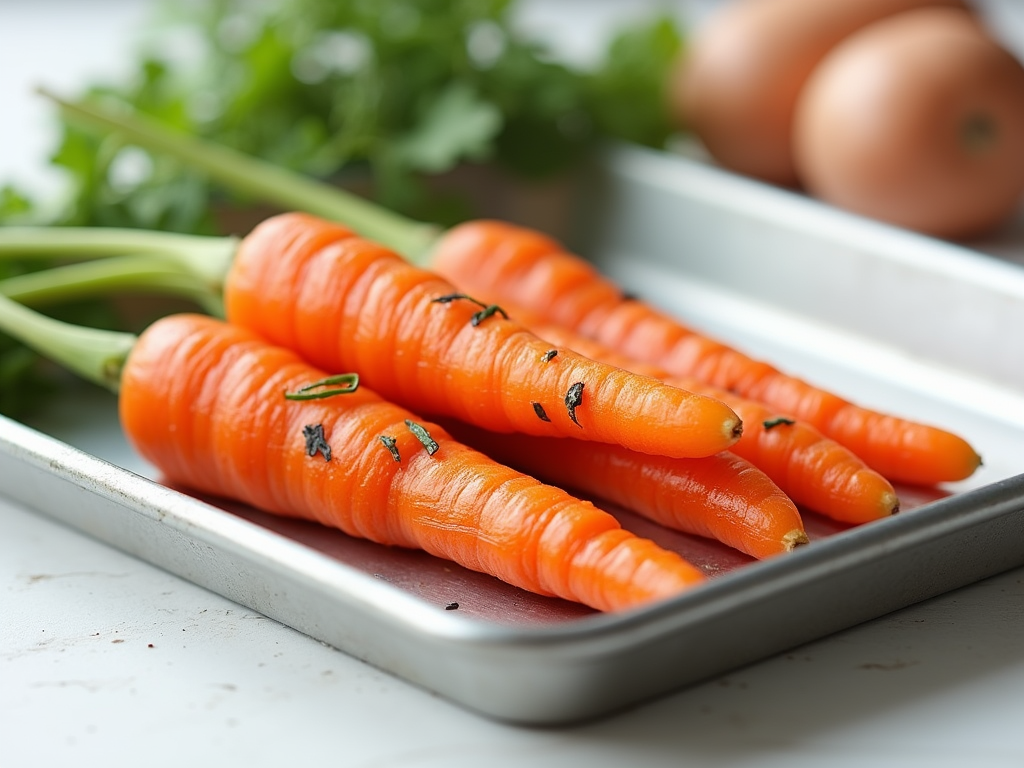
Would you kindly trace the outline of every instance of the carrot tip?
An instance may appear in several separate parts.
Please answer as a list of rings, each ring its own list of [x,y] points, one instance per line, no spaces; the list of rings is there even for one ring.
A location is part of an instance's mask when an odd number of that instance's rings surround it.
[[[782,541],[784,551],[791,551],[795,548],[809,544],[810,541],[805,531],[797,529],[789,532],[783,536]]]
[[[886,493],[883,497],[882,507],[888,516],[896,515],[900,510],[900,502],[898,496],[894,493]]]
[[[726,430],[731,439],[737,440],[742,436],[743,430],[743,424],[741,420],[737,419],[733,422],[726,421]]]

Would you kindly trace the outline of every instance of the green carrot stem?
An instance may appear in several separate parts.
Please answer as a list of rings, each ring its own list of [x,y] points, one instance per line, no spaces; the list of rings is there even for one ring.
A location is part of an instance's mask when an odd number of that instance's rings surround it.
[[[78,261],[105,258],[122,255],[148,255],[174,261],[205,284],[211,290],[220,291],[238,245],[237,238],[229,237],[193,235],[125,228],[87,227],[15,227],[0,227],[0,258],[60,258]]]
[[[111,109],[92,103],[66,101],[42,89],[41,94],[55,102],[66,117],[87,126],[118,134],[131,143],[148,150],[172,156],[234,190],[292,210],[300,210],[350,226],[362,236],[391,248],[412,261],[423,263],[439,233],[436,227],[407,218],[344,190],[306,178],[296,173],[226,147],[168,129],[156,121],[128,109]]]
[[[86,379],[116,392],[119,387],[121,373],[128,355],[135,344],[136,338],[133,334],[83,327],[59,321],[20,305],[4,295],[0,295],[0,330],[44,356]]]
[[[219,292],[210,290],[173,260],[155,256],[119,256],[106,259],[70,264],[8,278],[0,283],[0,293],[18,302],[32,306],[108,295],[112,291],[144,291],[182,297],[194,301],[208,314],[223,317],[223,302]]]

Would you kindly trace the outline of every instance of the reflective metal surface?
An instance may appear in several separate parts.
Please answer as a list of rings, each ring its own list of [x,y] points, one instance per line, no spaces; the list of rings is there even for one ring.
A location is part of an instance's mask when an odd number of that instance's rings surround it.
[[[611,152],[580,202],[578,245],[631,290],[663,304],[686,320],[862,402],[958,430],[979,447],[987,463],[971,481],[941,489],[903,489],[904,514],[850,531],[809,514],[812,545],[770,562],[754,562],[719,545],[659,529],[618,510],[627,526],[683,553],[715,578],[691,593],[641,611],[603,616],[561,601],[539,598],[420,553],[380,547],[308,524],[283,520],[214,499],[201,500],[163,485],[120,439],[113,400],[97,402],[96,423],[78,432],[59,418],[38,426],[48,433],[0,420],[0,491],[86,533],[486,715],[526,723],[561,723],[597,717],[1024,563],[1024,352],[1003,324],[1024,319],[1024,276],[979,254],[851,219],[801,199],[683,160],[632,150]]]

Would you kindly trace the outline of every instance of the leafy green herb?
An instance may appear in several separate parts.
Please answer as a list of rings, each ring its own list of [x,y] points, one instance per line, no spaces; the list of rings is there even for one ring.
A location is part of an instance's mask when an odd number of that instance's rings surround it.
[[[355,373],[346,373],[328,377],[303,386],[292,392],[286,392],[284,396],[288,400],[301,401],[328,398],[336,395],[352,393],[358,389],[359,383],[359,376]]]
[[[682,51],[682,37],[673,20],[666,16],[624,30],[612,40],[602,65],[588,80],[588,107],[600,134],[651,146],[663,146],[673,131],[667,96],[668,82],[672,64]]]
[[[475,196],[444,191],[448,186],[432,182],[462,166],[487,164],[527,179],[548,179],[575,167],[601,139],[612,137],[661,147],[671,132],[663,91],[668,68],[683,39],[671,19],[661,18],[623,29],[608,45],[599,67],[586,71],[558,61],[553,52],[521,32],[514,22],[515,0],[213,0],[204,3],[162,0],[133,72],[119,81],[95,84],[82,96],[128,106],[169,127],[222,144],[297,172],[350,188],[408,217],[447,226],[479,214]],[[203,234],[244,231],[265,212],[242,193],[230,192],[180,162],[67,123],[50,160],[68,179],[68,195],[42,205],[10,187],[0,187],[0,222],[131,227]],[[43,391],[39,362],[11,339],[0,336],[0,412],[16,413]],[[94,303],[60,310],[67,320],[80,323],[101,309]],[[103,328],[123,321],[106,307]],[[22,266],[0,267],[2,278]]]

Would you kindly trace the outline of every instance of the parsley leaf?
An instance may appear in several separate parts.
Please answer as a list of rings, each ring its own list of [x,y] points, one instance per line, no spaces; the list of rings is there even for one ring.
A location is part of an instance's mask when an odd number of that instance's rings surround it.
[[[482,99],[467,83],[454,83],[442,91],[429,106],[414,132],[398,139],[396,143],[397,156],[411,169],[428,173],[440,173],[451,170],[461,160],[484,161],[492,151],[493,140],[502,126],[502,115],[496,106]]]

